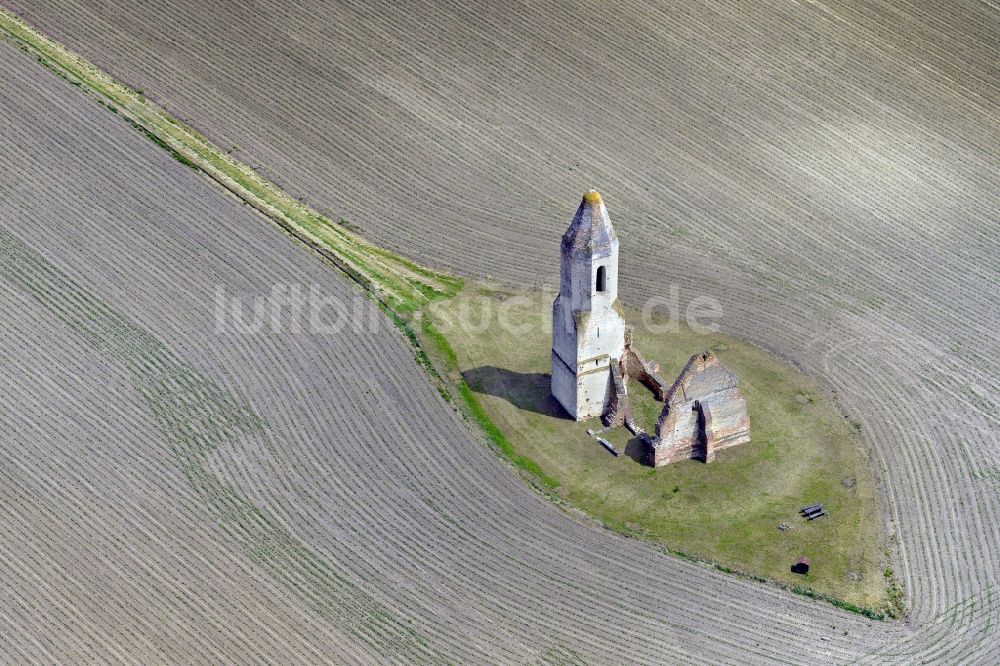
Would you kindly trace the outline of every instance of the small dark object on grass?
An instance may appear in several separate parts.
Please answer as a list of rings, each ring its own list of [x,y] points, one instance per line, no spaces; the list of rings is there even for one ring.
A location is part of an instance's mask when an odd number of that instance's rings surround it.
[[[801,557],[791,568],[791,573],[802,574],[807,574],[810,568],[811,562],[810,558],[806,557]]]
[[[809,520],[825,515],[826,513],[823,503],[819,503],[810,505],[801,509],[801,514]]]

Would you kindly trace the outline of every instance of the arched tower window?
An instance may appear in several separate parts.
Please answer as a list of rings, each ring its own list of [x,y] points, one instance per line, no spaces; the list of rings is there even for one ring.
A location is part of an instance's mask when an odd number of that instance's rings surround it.
[[[605,266],[601,266],[597,268],[596,281],[596,292],[602,292],[606,291],[607,287],[606,282],[606,270]]]

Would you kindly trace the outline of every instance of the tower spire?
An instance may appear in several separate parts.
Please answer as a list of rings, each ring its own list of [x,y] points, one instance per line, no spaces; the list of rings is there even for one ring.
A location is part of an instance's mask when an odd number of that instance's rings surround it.
[[[574,217],[562,240],[562,247],[575,254],[587,252],[599,252],[610,247],[617,237],[611,224],[610,219],[602,198],[598,191],[591,189],[584,194]]]

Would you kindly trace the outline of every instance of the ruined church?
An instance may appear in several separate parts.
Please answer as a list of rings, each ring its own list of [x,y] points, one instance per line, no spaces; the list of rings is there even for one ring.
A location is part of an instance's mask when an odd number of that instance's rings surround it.
[[[658,363],[644,361],[633,343],[632,331],[626,326],[618,297],[618,240],[600,194],[593,190],[586,192],[561,243],[560,291],[553,304],[551,393],[565,410],[577,421],[600,416],[606,427],[626,426],[647,443],[649,463],[656,467],[692,457],[710,463],[719,450],[750,441],[750,435],[746,401],[739,388],[737,378],[710,352],[695,354],[669,388],[660,376]],[[629,381],[635,379],[665,404],[657,422],[655,437],[641,432],[633,422],[628,403]]]

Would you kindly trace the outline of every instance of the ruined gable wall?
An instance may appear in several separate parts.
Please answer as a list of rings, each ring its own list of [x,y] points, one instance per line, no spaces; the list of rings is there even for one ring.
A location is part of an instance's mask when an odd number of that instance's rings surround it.
[[[739,389],[737,378],[709,352],[692,356],[677,379],[667,392],[664,409],[657,424],[656,436],[652,444],[653,466],[659,466],[700,455],[710,462],[718,451],[750,441],[750,426],[745,397]],[[699,416],[703,426],[699,428]]]

